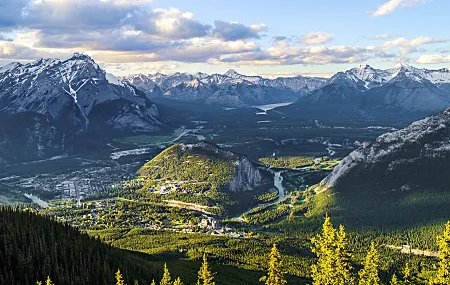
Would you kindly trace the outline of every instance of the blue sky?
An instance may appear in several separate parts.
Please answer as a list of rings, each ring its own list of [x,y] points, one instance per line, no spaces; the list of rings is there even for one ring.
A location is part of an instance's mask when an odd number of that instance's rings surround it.
[[[132,73],[174,72],[178,71],[220,73],[232,68],[246,74],[256,74],[270,77],[295,75],[328,76],[336,72],[367,63],[378,68],[389,68],[400,62],[427,68],[449,67],[450,63],[450,33],[447,26],[450,1],[442,0],[286,0],[282,1],[226,0],[0,0],[0,65],[13,61],[30,61],[39,57],[52,57],[65,58],[75,51],[88,53],[108,71],[118,75],[124,75]]]

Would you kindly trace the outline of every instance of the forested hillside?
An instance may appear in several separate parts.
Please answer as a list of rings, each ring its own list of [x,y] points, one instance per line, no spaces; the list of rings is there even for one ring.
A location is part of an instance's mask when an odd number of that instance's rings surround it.
[[[36,280],[44,280],[49,276],[55,284],[76,285],[93,285],[114,284],[114,272],[121,267],[126,283],[131,285],[135,278],[145,284],[162,273],[162,268],[157,268],[152,264],[126,251],[114,248],[99,241],[66,225],[60,224],[33,213],[20,211],[9,208],[0,208],[0,265],[0,284],[9,284],[32,285],[36,284]]]

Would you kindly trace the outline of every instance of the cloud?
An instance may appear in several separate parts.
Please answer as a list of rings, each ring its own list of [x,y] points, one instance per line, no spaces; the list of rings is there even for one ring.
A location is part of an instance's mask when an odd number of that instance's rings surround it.
[[[168,39],[172,40],[181,39],[186,39],[206,36],[212,27],[209,25],[203,24],[196,20],[194,14],[189,12],[182,12],[179,10],[174,8],[166,9],[157,8],[150,11],[142,10],[137,10],[132,13],[127,15],[127,18],[122,22],[137,31],[141,31],[151,35],[155,35],[162,39]]]
[[[260,32],[267,31],[267,26],[264,24],[253,25],[247,26],[243,24],[235,22],[215,21],[214,23],[215,27],[212,32],[214,36],[227,41],[232,41],[248,39],[260,39]]]
[[[300,47],[292,45],[288,43],[283,43],[285,44],[276,47],[272,47],[262,51],[249,52],[227,56],[222,56],[218,59],[210,62],[216,64],[254,65],[286,65],[301,64],[318,65],[329,64],[352,63],[358,63],[363,62],[371,58],[375,57],[378,51],[365,47],[341,46],[314,46]]]
[[[309,45],[322,44],[327,43],[333,40],[333,34],[318,32],[313,32],[302,36],[301,39],[303,43]]]
[[[427,3],[433,1],[431,0],[390,0],[379,6],[377,10],[374,11],[370,14],[374,17],[377,17],[389,14],[400,8],[414,6]]]
[[[131,74],[150,74],[158,72],[169,74],[178,71],[180,67],[180,63],[164,61],[162,62],[143,62],[121,63],[106,63],[101,65],[106,71],[115,75],[119,76],[123,76]]]
[[[0,41],[3,41],[12,42],[13,40],[4,36],[0,34]]]
[[[398,34],[378,34],[380,35],[376,35],[371,37],[364,37],[367,39],[373,40],[390,39],[395,38],[399,36]]]
[[[419,49],[418,46],[429,44],[444,43],[449,41],[449,39],[438,38],[424,37],[420,37],[410,40],[402,37],[394,40],[388,41],[381,45],[381,49],[385,50],[396,47],[400,49],[400,53],[404,55],[407,54],[415,52],[422,51],[422,49]]]
[[[450,63],[450,55],[434,54],[430,54],[432,55],[421,55],[418,59],[417,57],[416,63],[421,64],[435,64]]]

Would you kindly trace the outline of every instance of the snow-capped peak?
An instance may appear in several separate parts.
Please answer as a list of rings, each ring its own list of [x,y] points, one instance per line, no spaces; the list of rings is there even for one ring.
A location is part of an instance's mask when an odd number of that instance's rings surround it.
[[[238,78],[242,75],[240,74],[236,71],[237,70],[231,69],[227,71],[224,75],[232,78]]]
[[[356,68],[360,70],[372,69],[372,67],[370,65],[366,64],[361,64]]]

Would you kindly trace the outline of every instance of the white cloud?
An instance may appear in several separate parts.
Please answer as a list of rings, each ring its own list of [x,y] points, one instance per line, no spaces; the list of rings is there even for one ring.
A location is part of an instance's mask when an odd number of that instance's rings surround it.
[[[131,62],[125,63],[108,63],[102,64],[102,67],[108,72],[118,76],[123,76],[131,74],[148,74],[155,73],[159,72],[168,74],[173,73],[179,70],[180,66],[178,63],[174,62],[162,61],[164,62],[137,62],[129,63]]]
[[[418,47],[422,45],[429,44],[444,43],[449,41],[449,39],[438,38],[424,37],[420,37],[410,40],[407,39],[403,37],[394,40],[388,41],[381,45],[381,49],[386,50],[396,47],[399,48],[401,54],[403,54],[403,55],[419,51],[421,50]]]
[[[373,17],[376,17],[386,15],[391,13],[400,8],[405,7],[409,7],[427,3],[433,1],[431,0],[390,0],[379,6],[377,10],[371,13]]]
[[[450,63],[450,55],[433,54],[431,55],[421,55],[418,59],[417,57],[416,63],[421,64],[435,64]]]
[[[366,61],[367,59],[375,57],[380,52],[370,47],[346,46],[313,46],[299,47],[287,42],[279,43],[279,45],[271,47],[266,50],[261,50],[237,54],[233,54],[228,56],[222,56],[218,59],[212,61],[210,63],[224,65],[228,64],[239,65],[283,65],[304,64],[317,65],[347,63],[358,63]]]
[[[313,32],[302,36],[301,39],[304,44],[311,45],[328,43],[328,42],[332,41],[333,37],[333,34],[320,32]]]

